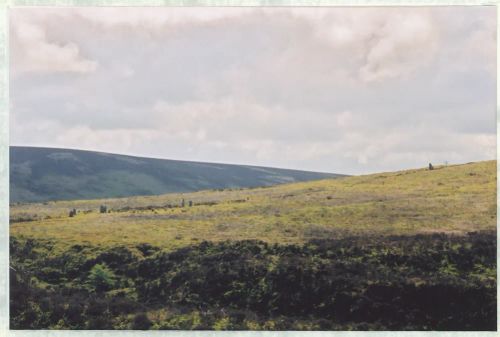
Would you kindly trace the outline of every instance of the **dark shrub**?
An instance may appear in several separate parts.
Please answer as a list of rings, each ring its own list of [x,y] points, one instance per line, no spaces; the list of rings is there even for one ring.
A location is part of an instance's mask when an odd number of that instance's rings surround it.
[[[132,329],[137,330],[147,330],[151,327],[152,323],[149,319],[145,313],[138,313],[134,318],[132,324]]]

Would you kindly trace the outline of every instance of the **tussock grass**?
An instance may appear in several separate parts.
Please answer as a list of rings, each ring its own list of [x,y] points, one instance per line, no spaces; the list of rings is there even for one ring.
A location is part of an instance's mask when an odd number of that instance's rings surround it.
[[[280,185],[274,187],[215,191],[110,199],[51,202],[15,205],[11,206],[10,234],[19,237],[54,240],[60,246],[84,243],[106,246],[124,245],[131,246],[145,242],[170,250],[205,240],[213,241],[257,239],[273,243],[302,243],[313,238],[331,238],[355,234],[411,234],[433,232],[465,233],[471,231],[496,229],[496,160],[439,167],[434,170],[420,169]],[[104,214],[99,213],[99,205],[106,205],[112,212]],[[68,217],[69,210],[75,208],[80,212],[74,217]],[[186,204],[184,208],[178,207],[183,198]],[[194,207],[187,207],[189,199],[194,202]]]

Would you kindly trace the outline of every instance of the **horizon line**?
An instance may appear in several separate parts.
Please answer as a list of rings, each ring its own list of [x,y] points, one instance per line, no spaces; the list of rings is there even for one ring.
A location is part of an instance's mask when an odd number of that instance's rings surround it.
[[[101,151],[103,150],[86,149],[67,147],[40,146],[32,145],[15,145],[9,144],[9,148],[14,147],[19,147],[45,149],[71,150],[75,151],[92,152],[106,154],[125,156],[139,158],[159,160],[165,160],[172,161],[193,163],[202,164],[217,164],[221,165],[242,166],[260,168],[274,169],[294,171],[298,171],[314,173],[337,175],[348,176],[354,176],[354,174],[350,174],[329,172],[321,171],[309,170],[293,168],[287,168],[281,167],[269,166],[250,164],[241,164],[224,162],[212,161],[189,160],[179,159],[174,159],[162,157],[155,157],[144,155],[133,154],[125,153],[111,152]]]

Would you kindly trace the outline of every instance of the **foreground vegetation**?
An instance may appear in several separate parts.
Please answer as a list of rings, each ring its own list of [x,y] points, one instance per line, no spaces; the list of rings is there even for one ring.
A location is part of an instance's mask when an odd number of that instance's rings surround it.
[[[496,161],[435,168],[432,172],[422,169],[276,186],[268,188],[205,191],[193,193],[128,198],[12,205],[11,210],[10,322],[13,329],[168,329],[265,330],[496,330]]]
[[[75,245],[62,254],[52,255],[53,242],[11,240],[11,329],[204,329],[335,330],[357,329],[394,330],[496,330],[496,236],[492,231],[459,236],[436,234],[409,236],[374,236],[345,238],[337,240],[314,240],[302,245],[270,245],[261,241],[205,242],[171,252],[163,252],[157,247],[146,244],[138,245],[136,252],[122,246],[106,250],[90,246]]]

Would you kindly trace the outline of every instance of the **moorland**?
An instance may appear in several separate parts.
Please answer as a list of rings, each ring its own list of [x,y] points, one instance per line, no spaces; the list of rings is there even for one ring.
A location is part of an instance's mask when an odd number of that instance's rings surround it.
[[[164,195],[12,204],[10,213],[11,291],[11,329],[164,329],[267,330],[496,330],[496,160],[458,165],[438,166],[433,170],[418,169],[251,188],[224,188]]]
[[[269,186],[278,184],[339,177],[344,175],[254,166],[186,161],[141,157],[101,152],[55,148],[10,146],[10,203],[40,202],[58,200],[68,200],[122,197],[140,195],[154,195],[177,192],[189,192],[209,189]]]

